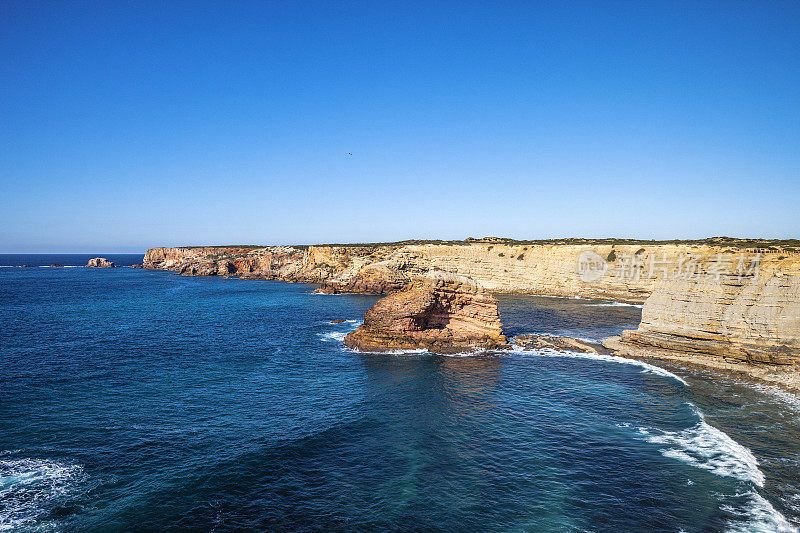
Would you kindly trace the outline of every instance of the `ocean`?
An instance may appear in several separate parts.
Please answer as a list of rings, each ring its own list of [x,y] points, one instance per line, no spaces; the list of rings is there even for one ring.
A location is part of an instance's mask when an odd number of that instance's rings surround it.
[[[204,277],[182,277],[163,271],[79,268],[93,255],[0,256],[0,531],[530,531],[534,532],[715,531],[796,531],[800,520],[800,398],[777,389],[674,364],[634,361],[605,356],[515,350],[478,355],[437,356],[425,353],[361,354],[346,349],[340,340],[357,326],[377,295],[313,295],[314,285]],[[638,325],[640,308],[597,301],[529,296],[500,296],[501,316],[509,334],[546,333],[596,340]],[[122,266],[141,262],[141,255],[104,255]],[[55,262],[75,268],[42,268]]]

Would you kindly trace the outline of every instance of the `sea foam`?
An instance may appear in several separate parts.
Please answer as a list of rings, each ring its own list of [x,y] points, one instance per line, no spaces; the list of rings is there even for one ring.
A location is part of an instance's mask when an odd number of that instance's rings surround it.
[[[708,424],[701,413],[697,412],[700,420],[696,425],[681,431],[674,432],[649,428],[638,428],[638,432],[646,441],[664,446],[659,450],[663,456],[675,459],[699,468],[710,471],[719,476],[731,477],[763,487],[765,480],[763,472],[758,468],[758,461],[749,449],[735,441],[724,432]]]
[[[729,514],[733,519],[726,530],[730,532],[763,532],[797,533],[798,529],[791,525],[779,511],[757,491],[755,487],[764,487],[765,475],[759,468],[758,460],[749,449],[733,440],[729,435],[707,423],[702,413],[692,406],[700,420],[692,427],[679,431],[669,431],[652,428],[637,427],[637,434],[645,441],[660,445],[659,452],[665,457],[677,460],[720,476],[734,478],[742,482],[750,484],[753,488],[736,494],[729,503],[720,504],[720,509]],[[631,427],[628,423],[621,427]]]
[[[23,458],[5,458],[6,453],[0,454],[0,531],[10,531],[33,522],[40,518],[54,502],[58,498],[68,495],[74,487],[84,476],[83,468],[77,465],[66,464],[45,459]]]
[[[592,303],[587,305],[599,307],[619,307],[617,306],[626,307],[643,308],[643,305],[639,304],[631,304],[619,302],[602,302],[598,303]]]
[[[526,350],[521,347],[514,345],[512,351],[519,354],[558,357],[567,357],[596,360],[625,364],[639,367],[645,372],[654,374],[673,379],[679,382],[685,386],[688,386],[687,382],[679,376],[667,370],[642,361],[606,354],[560,351],[544,349],[536,350]]]

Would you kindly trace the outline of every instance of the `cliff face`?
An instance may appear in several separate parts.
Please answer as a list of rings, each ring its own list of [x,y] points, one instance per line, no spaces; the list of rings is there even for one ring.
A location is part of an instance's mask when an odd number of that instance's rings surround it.
[[[664,278],[682,274],[679,269],[688,270],[690,258],[697,264],[707,264],[714,261],[719,253],[732,257],[739,252],[724,247],[697,245],[611,245],[589,246],[567,245],[535,245],[473,244],[469,245],[427,245],[406,247],[429,263],[431,268],[444,270],[473,278],[493,293],[523,293],[569,297],[575,296],[636,304],[642,304]],[[581,274],[579,269],[593,258],[603,262],[604,273],[596,279],[587,270]]]
[[[638,330],[624,332],[622,342],[682,352],[703,353],[723,358],[728,361],[782,365],[800,365],[800,260],[769,261],[761,265],[757,274],[743,275],[717,275],[704,272],[691,279],[668,280],[660,283],[644,304],[641,323]]]
[[[466,278],[452,275],[440,275],[432,278],[421,278],[402,290],[389,295],[380,300],[366,312],[363,325],[345,337],[345,345],[358,350],[379,352],[403,349],[426,349],[435,353],[452,353],[473,348],[498,348],[506,345],[506,339],[503,334],[496,299]]]
[[[267,279],[290,278],[301,266],[305,255],[303,250],[292,247],[280,246],[276,247],[249,248],[233,247],[198,247],[154,248],[147,250],[143,260],[143,268],[173,270],[183,275],[211,276],[216,275],[238,275],[243,278],[258,278]]]
[[[592,298],[640,304],[664,281],[692,273],[691,268],[705,268],[722,256],[730,262],[742,255],[740,251],[722,246],[690,245],[610,245],[590,246],[568,245],[520,245],[476,243],[447,245],[430,244],[403,246],[312,246],[305,249],[290,247],[240,248],[203,247],[199,248],[156,248],[148,250],[144,260],[144,267],[177,270],[191,263],[211,263],[229,259],[233,261],[236,275],[321,283],[323,291],[388,293],[398,289],[428,272],[443,271],[471,278],[493,293],[510,293]],[[761,265],[785,262],[778,253],[761,257]],[[593,271],[580,270],[588,264],[601,269]],[[200,275],[207,270],[200,268]]]

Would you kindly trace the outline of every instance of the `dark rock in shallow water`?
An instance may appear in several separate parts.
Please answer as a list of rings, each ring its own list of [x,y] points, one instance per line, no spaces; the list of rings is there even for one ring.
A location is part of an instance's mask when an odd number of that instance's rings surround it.
[[[142,264],[133,264],[135,265],[131,265],[130,268],[139,269],[140,269],[144,268]]]
[[[111,261],[103,257],[96,257],[91,259],[87,262],[86,267],[95,268],[114,268],[116,265]]]
[[[345,320],[343,319],[336,319],[330,321],[330,324],[340,324],[345,322]]]
[[[64,266],[64,265],[56,263],[55,263],[48,266],[53,267],[63,268]]]
[[[560,351],[574,351],[586,353],[599,353],[597,347],[585,342],[568,337],[561,337],[545,335],[537,335],[527,334],[516,336],[513,340],[515,344],[525,349],[548,349]]]

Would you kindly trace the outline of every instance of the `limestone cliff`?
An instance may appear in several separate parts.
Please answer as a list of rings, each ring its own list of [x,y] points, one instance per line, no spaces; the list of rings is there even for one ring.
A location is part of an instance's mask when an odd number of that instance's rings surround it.
[[[708,265],[718,257],[735,258],[743,251],[725,246],[684,244],[558,245],[488,243],[444,244],[356,246],[265,247],[261,248],[210,247],[192,248],[156,248],[146,251],[144,267],[178,270],[189,263],[216,262],[226,259],[232,260],[239,276],[321,283],[327,292],[391,292],[428,272],[443,271],[471,278],[493,293],[523,293],[556,296],[593,298],[637,304],[642,304],[662,280],[687,274],[697,265]],[[603,268],[599,276],[582,275],[580,269],[587,253]],[[777,253],[763,254],[762,264],[781,262],[784,255]],[[198,268],[200,275],[213,269]]]
[[[403,349],[426,349],[435,353],[452,353],[474,348],[490,349],[506,346],[506,339],[502,332],[496,299],[466,278],[452,275],[440,275],[419,279],[401,291],[389,295],[380,300],[366,312],[363,325],[345,337],[345,345],[358,350],[379,352]]]
[[[642,345],[682,352],[703,353],[720,357],[728,361],[782,365],[800,365],[800,259],[787,259],[762,263],[758,272],[747,275],[721,274],[703,272],[689,279],[675,279],[661,282],[644,304],[641,323],[638,330],[624,332],[622,342]]]

